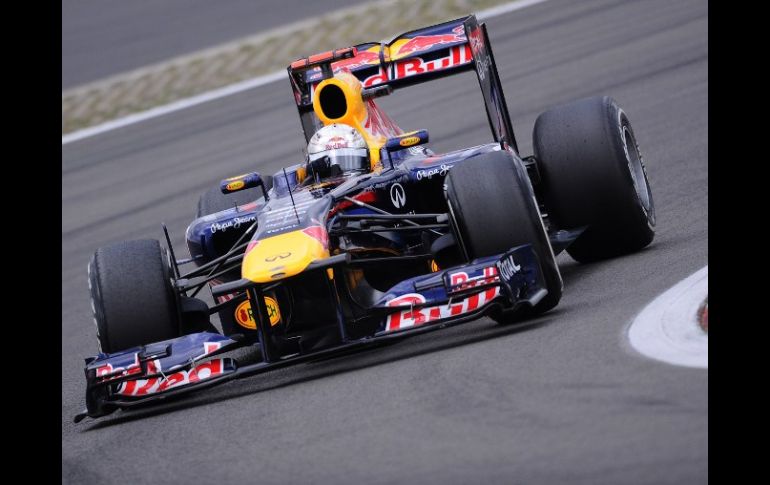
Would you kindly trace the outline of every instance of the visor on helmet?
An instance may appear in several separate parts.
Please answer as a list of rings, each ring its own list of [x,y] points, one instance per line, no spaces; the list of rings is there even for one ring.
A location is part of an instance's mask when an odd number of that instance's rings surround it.
[[[343,173],[352,171],[369,170],[368,151],[364,148],[337,148],[339,149],[326,150],[313,154],[309,154],[308,161],[311,163],[327,156],[329,160],[329,168],[334,165],[339,166]]]

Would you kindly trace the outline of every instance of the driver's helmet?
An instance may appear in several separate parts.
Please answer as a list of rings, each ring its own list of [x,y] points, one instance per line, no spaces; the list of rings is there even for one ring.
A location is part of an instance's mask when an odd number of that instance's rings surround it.
[[[323,127],[314,134],[307,147],[309,171],[319,177],[324,177],[355,172],[369,172],[371,168],[368,148],[363,136],[354,128],[348,125],[336,123]]]

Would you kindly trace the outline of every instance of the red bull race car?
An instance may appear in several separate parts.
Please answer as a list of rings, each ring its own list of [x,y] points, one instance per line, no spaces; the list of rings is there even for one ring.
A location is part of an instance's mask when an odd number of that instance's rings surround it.
[[[288,73],[308,147],[307,159],[269,176],[254,172],[226,179],[201,196],[197,215],[185,232],[189,257],[178,258],[164,225],[165,246],[156,240],[126,241],[97,249],[87,267],[99,353],[86,360],[86,410],[76,416],[76,422],[277,368],[465,322],[486,315],[503,324],[536,316],[558,305],[564,285],[554,256],[565,250],[579,262],[600,260],[640,250],[653,240],[655,221],[653,200],[638,145],[626,114],[611,97],[594,97],[551,108],[538,117],[533,130],[533,156],[520,155],[485,25],[473,15],[400,35],[388,43],[367,43],[314,55],[292,62]],[[377,106],[377,98],[409,86],[466,71],[475,71],[494,140],[443,154],[430,150],[428,130],[404,131]],[[255,361],[240,365],[229,351],[246,346],[254,350]],[[200,291],[211,291],[213,305],[200,298]],[[211,322],[218,315],[221,329]]]

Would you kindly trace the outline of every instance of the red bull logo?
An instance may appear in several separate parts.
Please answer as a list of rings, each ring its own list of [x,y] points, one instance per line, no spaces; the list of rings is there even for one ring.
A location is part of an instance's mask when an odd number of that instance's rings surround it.
[[[330,138],[326,144],[324,149],[328,150],[342,148],[348,148],[348,141],[344,138],[339,136],[335,136]]]
[[[467,41],[462,24],[452,29],[452,33],[446,34],[428,35],[416,36],[408,40],[400,39],[393,44],[390,49],[391,59],[393,60],[402,58],[410,55],[416,52],[421,52],[429,49],[435,46],[463,43]]]
[[[346,70],[352,71],[365,66],[380,64],[379,53],[379,48],[378,47],[371,50],[358,51],[357,55],[351,58],[342,60],[332,63],[332,67],[335,72],[345,69]]]
[[[387,316],[385,328],[387,332],[418,326],[443,319],[456,317],[482,308],[500,295],[500,287],[496,286],[467,297],[454,303],[428,307],[414,308],[415,305],[425,304],[426,300],[423,295],[415,293],[405,294],[387,302],[386,305],[390,307],[403,307],[402,310]]]
[[[112,380],[124,377],[128,375],[139,374],[142,372],[139,359],[139,355],[138,353],[134,355],[133,363],[125,367],[114,367],[110,362],[97,368],[96,375],[102,381]]]
[[[459,45],[450,48],[448,54],[444,57],[428,61],[418,57],[403,59],[396,62],[392,68],[392,79],[401,79],[416,75],[453,68],[472,62],[471,47],[467,44]],[[381,69],[378,74],[366,78],[363,82],[365,88],[371,87],[389,81],[387,73]]]
[[[163,392],[174,388],[196,383],[222,376],[228,370],[224,359],[216,359],[198,365],[189,370],[183,370],[158,377],[152,377],[148,379],[140,379],[127,381],[120,384],[115,394],[126,396],[144,396]],[[148,363],[148,373],[158,373],[160,370],[159,361],[155,360]]]
[[[342,59],[331,64],[334,72],[345,71],[353,71],[368,67],[373,68],[379,66],[377,73],[362,79],[363,88],[370,88],[394,80],[431,72],[454,68],[472,62],[471,48],[466,37],[463,25],[456,25],[450,33],[431,35],[419,35],[409,38],[400,38],[393,42],[386,51],[384,63],[380,62],[380,45],[375,45],[365,50],[358,50],[356,56],[348,59]],[[447,47],[447,55],[438,59],[428,60],[416,56],[411,57],[416,53],[426,52],[437,46],[442,47]],[[310,85],[310,99],[314,96],[316,85],[321,76],[320,68],[317,72],[309,73],[307,81]]]

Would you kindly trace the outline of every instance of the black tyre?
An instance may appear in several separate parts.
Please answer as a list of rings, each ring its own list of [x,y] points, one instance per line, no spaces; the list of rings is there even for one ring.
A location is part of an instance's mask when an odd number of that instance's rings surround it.
[[[485,154],[465,161],[453,167],[446,178],[446,193],[455,228],[463,249],[469,260],[501,253],[519,245],[531,243],[537,255],[543,271],[548,293],[534,308],[518,312],[518,316],[526,317],[544,312],[554,307],[561,298],[563,284],[534,196],[530,181],[522,162],[513,159],[509,153],[501,151]],[[508,321],[513,315],[496,315],[497,320]]]
[[[217,186],[210,189],[200,196],[198,204],[197,217],[208,215],[251,202],[253,202],[263,197],[262,189],[259,187],[253,187],[229,194],[222,194],[220,187]],[[263,181],[265,186],[265,190],[268,191],[272,188],[273,182],[272,176],[264,176]]]
[[[167,257],[157,240],[133,240],[99,248],[92,257],[88,266],[89,287],[100,350],[109,353],[181,336],[178,301],[172,287]]]
[[[543,182],[543,197],[546,209],[558,227],[571,228],[588,225],[588,229],[566,250],[574,259],[581,262],[594,261],[637,251],[651,243],[654,237],[655,217],[654,204],[645,169],[633,131],[626,115],[612,98],[605,96],[584,99],[550,109],[537,118],[533,133],[533,146]]]

